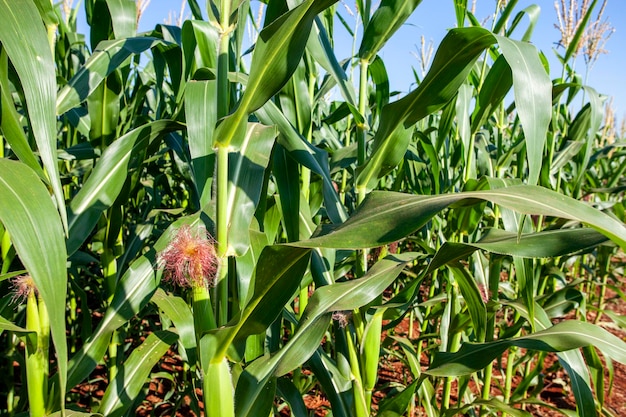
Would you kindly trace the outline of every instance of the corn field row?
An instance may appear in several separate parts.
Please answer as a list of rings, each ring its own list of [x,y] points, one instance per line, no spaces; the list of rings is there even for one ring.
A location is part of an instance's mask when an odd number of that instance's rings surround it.
[[[336,417],[493,415],[528,416],[539,406],[567,416],[615,415],[605,404],[616,362],[626,363],[626,343],[600,323],[626,331],[625,317],[608,308],[611,297],[623,302],[626,147],[604,95],[594,89],[572,65],[580,53],[591,68],[612,30],[602,15],[607,1],[568,2],[557,3],[562,40],[556,52],[562,68],[548,68],[546,56],[531,44],[540,7],[519,8],[516,0],[494,2],[494,18],[483,25],[465,0],[454,0],[456,24],[434,49],[431,64],[415,72],[414,89],[403,95],[390,91],[387,67],[404,63],[386,62],[378,54],[413,13],[419,13],[420,0],[357,0],[354,5],[363,34],[354,33],[354,51],[335,50],[335,32],[351,28],[338,0],[188,1],[192,16],[175,24],[158,24],[147,33],[137,33],[137,21],[146,4],[132,0],[85,0],[81,5],[47,0],[0,0],[0,370],[0,416],[133,416],[146,396],[150,380],[168,381],[167,414],[224,417],[310,416],[305,399],[318,392],[328,401],[323,412]],[[555,351],[577,410],[561,409],[540,399],[545,358]],[[85,403],[74,388],[92,383],[95,374],[104,379],[104,392]],[[399,383],[381,383],[380,365],[391,359],[403,365]],[[178,358],[180,371],[167,373],[157,366],[164,356]],[[84,7],[90,36],[76,32],[78,9]],[[408,323],[408,334],[393,330]],[[248,45],[250,27],[256,41]]]

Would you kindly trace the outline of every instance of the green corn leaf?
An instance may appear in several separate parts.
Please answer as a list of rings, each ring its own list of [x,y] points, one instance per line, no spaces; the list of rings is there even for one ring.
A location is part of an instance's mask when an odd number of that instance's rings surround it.
[[[89,26],[89,42],[92,50],[95,50],[97,46],[101,41],[105,41],[113,37],[111,16],[107,4],[107,0],[93,0],[85,2],[86,19]]]
[[[332,313],[336,311],[350,311],[368,304],[378,297],[396,278],[400,274],[406,263],[415,259],[416,253],[404,253],[399,255],[389,256],[378,262],[371,268],[363,278],[319,287],[311,297],[299,323],[295,333],[285,346],[271,357],[261,357],[248,366],[240,377],[236,390],[237,406],[237,415],[250,415],[255,399],[262,394],[265,386],[272,377],[279,377],[298,367],[314,354],[328,327],[328,321]]]
[[[360,59],[371,63],[381,49],[393,35],[410,16],[416,8],[421,2],[421,0],[383,0],[367,24],[358,54]]]
[[[0,331],[10,331],[15,333],[19,335],[23,335],[21,334],[27,335],[30,333],[34,333],[34,331],[26,329],[16,325],[12,322],[1,316],[0,317]]]
[[[252,296],[254,288],[252,287],[254,284],[253,280],[254,270],[264,247],[268,246],[269,242],[266,234],[256,230],[250,230],[250,239],[251,243],[250,248],[245,255],[236,258],[237,266],[237,277],[240,299],[239,308],[243,309]]]
[[[141,390],[144,386],[152,368],[167,351],[172,344],[176,342],[177,338],[177,334],[167,331],[157,331],[149,335],[144,342],[131,353],[129,357],[119,370],[115,378],[109,385],[103,397],[98,411],[104,415],[114,417],[123,416],[126,411],[132,406],[134,400],[139,394]]]
[[[495,412],[499,411],[507,415],[514,417],[532,417],[532,414],[526,411],[513,407],[494,398],[487,400],[481,399],[473,401],[458,408],[447,409],[444,415],[446,417],[452,417],[460,415],[466,415],[470,409],[474,409],[477,407],[481,407]]]
[[[340,417],[350,417],[352,414],[351,409],[352,397],[350,376],[343,375],[333,360],[320,348],[318,349],[307,362],[314,374],[322,389],[327,395],[333,411],[333,416]]]
[[[580,350],[576,349],[557,353],[559,359],[559,363],[563,366],[570,378],[572,388],[576,401],[579,416],[596,416],[595,407],[595,402],[591,386],[589,375],[586,364]],[[532,320],[536,329],[546,330],[551,328],[552,324],[548,316],[541,306],[535,304],[533,308],[533,315],[529,310],[526,303],[518,302],[501,302],[505,305],[511,306],[513,308],[529,321]],[[590,338],[591,344],[595,342]]]
[[[118,139],[106,148],[90,176],[70,203],[69,228],[70,232],[67,247],[70,254],[75,252],[88,237],[103,211],[111,206],[121,191],[129,173],[129,165],[132,155],[166,133],[181,128],[179,124],[169,120],[160,120],[136,128]]]
[[[87,61],[67,84],[58,92],[56,102],[56,114],[61,115],[73,108],[79,106],[98,86],[109,74],[122,65],[130,56],[139,54],[164,41],[159,39],[147,37],[138,37],[101,42]]]
[[[279,17],[262,30],[258,38],[251,64],[251,69],[244,94],[235,111],[221,122],[217,129],[215,137],[215,146],[238,148],[243,140],[248,114],[260,108],[285,85],[297,67],[303,55],[311,30],[314,19],[319,13],[336,2],[338,0],[307,0],[298,6]]]
[[[428,115],[440,110],[452,99],[466,79],[472,67],[479,56],[486,48],[498,42],[507,61],[513,72],[513,79],[517,109],[525,134],[529,167],[529,183],[536,184],[541,168],[542,153],[547,129],[551,116],[551,82],[539,59],[535,48],[529,44],[494,35],[485,29],[474,27],[451,30],[445,37],[437,51],[431,68],[418,88],[403,98],[384,107],[382,111],[380,126],[374,137],[372,154],[369,160],[358,170],[357,187],[364,188],[368,191],[374,189],[379,178],[386,174],[397,165],[405,153],[413,125]]]
[[[31,130],[36,142],[41,160],[49,178],[61,218],[63,228],[67,231],[67,218],[65,210],[65,200],[61,184],[57,162],[56,121],[54,107],[56,89],[55,66],[44,25],[42,25],[39,13],[32,0],[0,0],[0,14],[3,18],[3,22],[0,26],[0,41],[20,80],[24,92]]]
[[[579,350],[558,353],[559,361],[570,378],[570,382],[577,406],[577,414],[581,417],[593,417],[597,416],[595,405],[595,399],[592,390],[589,376],[589,372],[583,356]]]
[[[276,125],[280,134],[277,141],[289,152],[292,158],[315,173],[321,176],[323,183],[323,190],[325,206],[330,220],[334,223],[339,223],[345,221],[347,215],[344,207],[334,187],[334,183],[331,177],[328,162],[328,156],[327,152],[311,145],[302,137],[277,107],[273,102],[268,102],[265,106],[257,111],[256,114],[263,123]]]
[[[136,35],[137,25],[137,3],[133,0],[106,0],[110,15],[114,34],[116,39],[129,38]]]
[[[198,4],[197,0],[189,0],[189,4],[193,17],[198,20],[203,20],[201,9]]]
[[[228,165],[229,171],[229,177],[227,211],[228,237],[228,253],[240,256],[244,254],[250,247],[249,228],[262,192],[265,170],[268,165],[273,145],[278,132],[275,127],[264,126],[258,123],[250,123],[238,151],[230,152]]]
[[[87,109],[90,116],[90,122],[89,139],[94,143],[100,143],[104,145],[113,141],[118,127],[120,116],[120,103],[123,92],[122,81],[119,72],[113,72],[90,94],[87,100]]]
[[[4,49],[0,53],[0,128],[11,149],[20,160],[34,170],[43,181],[47,182],[48,178],[41,167],[39,162],[29,144],[20,121],[20,117],[11,96],[11,92],[8,75],[8,58]]]
[[[452,273],[467,306],[477,340],[484,340],[487,326],[487,313],[486,302],[481,296],[487,291],[484,288],[482,293],[477,284],[476,279],[472,277],[466,269],[458,267],[448,266]]]
[[[484,368],[509,347],[516,346],[539,351],[560,352],[576,349],[585,346],[595,346],[610,357],[622,363],[626,363],[626,344],[622,340],[601,328],[589,323],[572,320],[568,320],[557,324],[547,329],[521,337],[478,344],[464,343],[457,353],[440,352],[436,355],[429,369],[424,373],[434,376],[456,376],[469,374]]]
[[[151,299],[167,317],[171,320],[175,327],[178,334],[179,340],[185,350],[186,356],[185,361],[190,364],[196,364],[196,338],[192,312],[188,304],[181,298],[167,293],[159,288],[154,294]]]
[[[34,2],[41,15],[42,19],[46,25],[58,25],[59,21],[58,17],[54,10],[54,3],[46,0],[34,0]]]
[[[507,4],[505,8],[501,12],[498,18],[493,27],[493,33],[497,34],[501,32],[507,25],[509,23],[510,17],[518,1],[512,1]]]
[[[295,8],[284,14],[262,30],[256,43],[248,81],[240,106],[249,114],[262,106],[285,85],[297,67],[304,52],[315,17],[325,9],[333,4],[338,0],[306,0]]]
[[[405,154],[414,124],[431,113],[439,110],[454,97],[458,89],[465,80],[478,56],[489,46],[495,42],[493,35],[484,29],[475,28],[453,29],[446,35],[438,49],[432,65],[424,79],[416,89],[403,98],[387,105],[382,109],[380,125],[374,137],[372,155],[364,166],[360,168],[357,180],[357,186],[370,190],[374,189],[379,178],[393,169]]]
[[[311,57],[305,54],[290,79],[279,93],[278,97],[281,109],[283,113],[298,130],[304,134],[311,130],[312,119],[311,121],[313,103],[309,91],[308,78],[310,74],[307,71],[306,61],[311,61]]]
[[[65,245],[63,227],[57,211],[46,188],[34,172],[24,164],[6,159],[0,159],[0,221],[8,232],[20,260],[31,276],[46,306],[50,320],[50,329],[56,352],[61,388],[65,389],[67,370],[67,349],[65,320],[67,281],[66,261],[67,257]]]
[[[543,156],[543,150],[552,113],[551,103],[552,99],[552,84],[548,75],[540,60],[535,47],[529,43],[514,41],[506,37],[496,36],[499,45],[509,65],[512,70],[516,109],[523,129],[527,152],[527,158],[529,169],[528,183],[534,186],[538,182]]]
[[[68,385],[73,386],[83,381],[103,358],[114,331],[127,322],[141,310],[151,299],[160,284],[161,272],[155,269],[158,253],[164,249],[170,241],[172,236],[179,227],[186,224],[192,226],[197,225],[199,221],[199,214],[191,216],[185,217],[178,220],[161,236],[152,249],[146,252],[131,264],[116,286],[114,296],[97,328],[91,336],[71,359],[69,366]]]
[[[379,413],[376,415],[386,415],[383,413],[394,413],[394,415],[401,416],[407,411],[413,399],[414,393],[421,381],[419,378],[415,378],[413,382],[406,387],[401,391],[393,396],[384,398],[379,405]]]
[[[380,191],[372,192],[354,214],[344,223],[338,226],[323,226],[319,237],[293,244],[304,247],[363,248],[376,247],[402,239],[422,227],[436,214],[453,204],[463,202],[468,203],[488,201],[516,211],[520,213],[559,217],[577,221],[588,225],[609,238],[622,247],[626,247],[626,228],[623,223],[582,202],[541,187],[520,185],[488,191],[479,191],[431,196],[422,196]]]
[[[591,375],[591,377],[598,401],[601,408],[604,406],[605,394],[607,388],[605,385],[605,368],[596,349],[592,346],[582,347],[583,355]]]
[[[503,100],[513,84],[512,71],[503,55],[500,55],[491,67],[480,90],[476,102],[476,106],[472,118],[472,123],[471,130],[473,134],[477,132],[486,120]]]
[[[356,96],[353,85],[349,81],[347,76],[344,70],[339,63],[335,55],[326,31],[318,16],[316,19],[312,29],[312,33],[307,44],[307,50],[318,64],[327,72],[332,76],[346,102],[356,107],[357,105]]]
[[[546,314],[550,318],[559,318],[565,316],[570,311],[584,303],[584,297],[580,290],[575,289],[571,284],[563,288],[548,295],[548,297],[540,301],[541,304]]]
[[[192,166],[197,193],[200,197],[199,206],[204,207],[210,200],[213,171],[213,158],[214,152],[212,147],[213,139],[213,133],[217,119],[217,92],[215,80],[199,80],[186,83],[184,100],[189,144],[189,150],[192,161]]]
[[[287,236],[287,241],[292,242],[300,239],[300,176],[299,166],[296,161],[292,159],[281,145],[276,145],[272,159],[273,167],[272,171],[275,176],[275,180],[278,191],[278,197],[283,227]]]
[[[291,379],[286,377],[282,377],[277,380],[277,389],[278,393],[288,404],[294,415],[306,416],[308,412],[303,400],[302,395],[297,388],[294,383]]]
[[[585,87],[585,91],[589,98],[589,114],[587,115],[588,119],[584,125],[589,129],[583,132],[588,137],[586,137],[582,162],[576,180],[577,187],[579,186],[588,170],[589,160],[590,162],[593,147],[596,139],[596,135],[600,128],[604,115],[603,108],[603,104],[599,94],[594,89],[589,87]]]
[[[96,413],[86,413],[73,410],[66,410],[68,409],[61,411],[54,412],[56,413],[49,414],[49,417],[103,417],[102,414]]]
[[[540,16],[541,8],[537,5],[530,5],[521,11],[517,13],[512,22],[510,27],[507,30],[507,37],[512,38],[511,35],[521,21],[525,14],[529,19],[529,24],[526,30],[520,40],[523,42],[531,42],[532,35],[536,26]],[[506,21],[503,15],[498,23],[506,24]],[[513,2],[506,6],[508,10],[508,6],[514,6],[516,2]],[[498,32],[494,30],[494,33],[498,33]]]
[[[219,39],[219,34],[216,28],[209,22],[194,20],[187,20],[183,23],[182,34],[182,45],[184,60],[185,76],[190,77],[198,69],[202,68],[217,69],[217,54]]]
[[[384,62],[378,55],[370,64],[368,67],[368,71],[376,88],[376,105],[375,109],[381,109],[388,104],[390,92],[389,88],[389,79],[386,67]]]
[[[456,128],[462,143],[465,156],[465,166],[464,181],[466,182],[472,179],[476,179],[476,163],[474,139],[471,132],[469,116],[470,102],[473,97],[471,86],[466,83],[460,86],[456,98],[456,117],[457,121]]]
[[[217,350],[214,355],[215,360],[221,360],[232,343],[244,341],[246,337],[263,332],[280,314],[284,306],[293,296],[300,287],[300,280],[309,264],[310,250],[286,246],[266,246],[262,252],[256,267],[253,288],[253,294],[243,310],[226,325],[209,334]]]
[[[487,229],[479,241],[472,243],[445,242],[438,251],[429,265],[428,272],[432,271],[447,263],[465,258],[478,249],[498,254],[531,258],[555,257],[590,249],[607,241],[607,237],[593,229],[587,228],[580,228],[576,229],[566,229],[546,231],[536,233],[520,235],[516,232],[509,232],[499,229]]]

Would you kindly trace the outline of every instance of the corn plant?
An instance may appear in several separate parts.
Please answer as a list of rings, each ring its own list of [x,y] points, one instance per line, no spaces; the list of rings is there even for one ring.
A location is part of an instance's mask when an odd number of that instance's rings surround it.
[[[619,282],[614,256],[626,246],[621,176],[626,166],[620,140],[608,143],[602,134],[603,96],[581,82],[569,66],[570,50],[562,58],[564,76],[552,81],[531,40],[539,9],[534,6],[515,13],[517,1],[497,2],[492,27],[484,29],[463,1],[455,1],[457,27],[449,31],[414,89],[398,99],[390,94],[386,64],[378,53],[417,9],[421,1],[356,1],[358,36],[333,0],[210,1],[205,9],[188,0],[193,17],[178,26],[159,24],[148,33],[136,33],[142,7],[133,1],[85,0],[84,7],[90,29],[89,44],[76,30],[76,10],[42,0],[0,1],[0,36],[1,150],[0,169],[1,338],[6,355],[19,363],[24,383],[7,385],[6,412],[10,415],[133,415],[145,392],[152,369],[168,351],[184,363],[175,396],[188,398],[194,415],[227,416],[309,415],[302,397],[315,388],[324,392],[334,416],[405,415],[419,408],[428,415],[489,414],[529,415],[525,408],[538,402],[531,384],[542,371],[544,355],[554,351],[570,379],[580,416],[596,415],[603,407],[603,367],[598,355],[626,364],[625,342],[586,319],[586,307],[617,320],[606,308],[606,288]],[[410,371],[402,385],[375,402],[381,357],[398,356]],[[108,380],[103,396],[79,412],[72,388],[85,383],[100,365]],[[343,56],[332,47],[337,21],[353,34],[355,48]],[[420,330],[404,338],[392,332],[406,318]],[[572,116],[572,100],[584,89],[584,106]],[[498,372],[503,376],[499,399],[492,392]],[[247,24],[256,32],[248,49]],[[523,375],[517,386],[511,386],[515,373]]]

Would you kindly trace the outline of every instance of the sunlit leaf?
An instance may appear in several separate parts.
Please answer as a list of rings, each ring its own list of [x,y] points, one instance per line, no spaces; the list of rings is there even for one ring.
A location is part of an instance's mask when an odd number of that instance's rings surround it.
[[[489,201],[524,214],[533,214],[558,217],[578,221],[588,225],[609,238],[622,247],[626,247],[626,228],[623,223],[584,203],[541,187],[520,185],[488,191],[479,191],[429,196],[422,196],[380,191],[372,192],[354,214],[344,223],[338,226],[323,226],[320,235],[309,240],[296,243],[303,247],[365,248],[379,246],[400,240],[422,227],[436,214],[455,203],[467,202]]]
[[[455,353],[439,352],[435,357],[429,368],[425,373],[435,376],[455,376],[468,374],[484,368],[494,359],[511,346],[516,346],[534,350],[553,352],[561,352],[579,348],[585,346],[595,346],[614,359],[622,363],[626,363],[626,344],[622,340],[601,328],[589,323],[572,320],[568,320],[541,331],[517,338],[500,340],[483,344],[464,343],[459,351]]]
[[[58,361],[61,389],[65,388],[67,370],[66,309],[67,276],[66,263],[67,257],[61,220],[46,187],[32,170],[22,163],[0,158],[0,220],[10,235],[11,240],[22,263],[32,278],[46,306],[50,320],[50,329]]]
[[[319,13],[338,0],[307,0],[295,8],[284,14],[263,29],[256,43],[249,76],[245,91],[235,111],[221,122],[217,129],[215,140],[215,146],[238,148],[243,138],[248,114],[258,109],[282,88],[296,69],[305,49],[314,19]]]
[[[39,12],[31,0],[0,0],[0,14],[3,18],[3,23],[0,27],[0,41],[20,80],[26,101],[30,126],[38,148],[40,157],[43,163],[53,190],[57,206],[64,229],[68,229],[65,210],[65,199],[61,185],[57,161],[56,122],[54,104],[57,86],[55,75],[55,65],[46,33],[45,28],[41,23]]]
[[[108,75],[117,68],[132,55],[139,54],[163,41],[155,38],[143,37],[129,38],[102,42],[72,79],[58,93],[56,100],[56,114],[61,115],[71,109],[80,105],[98,86],[104,79]]]
[[[409,17],[421,2],[421,0],[383,0],[378,7],[366,26],[358,55],[360,59],[368,62],[372,62],[377,53]]]

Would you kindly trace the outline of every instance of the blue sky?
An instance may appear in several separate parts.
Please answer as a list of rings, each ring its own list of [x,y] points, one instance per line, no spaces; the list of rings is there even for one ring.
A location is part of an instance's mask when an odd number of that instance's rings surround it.
[[[400,28],[396,34],[380,53],[387,67],[392,90],[406,92],[414,88],[412,68],[416,68],[419,72],[420,65],[416,56],[422,35],[428,42],[433,42],[435,50],[449,28],[455,27],[456,21],[452,0],[423,0],[404,26]],[[610,53],[601,55],[589,73],[587,84],[599,92],[613,97],[613,106],[619,119],[626,117],[626,83],[623,78],[626,67],[626,11],[623,0],[609,0],[603,17],[616,29],[604,47]],[[534,4],[541,8],[539,19],[531,42],[549,58],[551,78],[560,77],[562,68],[553,51],[560,38],[560,33],[556,27],[557,17],[553,0],[519,0],[516,8],[516,12]],[[150,30],[156,23],[163,23],[171,12],[177,13],[180,8],[180,0],[152,0],[141,20],[139,31]],[[352,45],[347,32],[338,22],[336,26],[335,53],[339,59],[347,58],[350,54]],[[496,0],[477,0],[476,16],[481,22],[493,14]],[[355,11],[354,0],[346,0],[338,2],[338,10],[351,26],[355,24],[355,18],[348,13],[348,8]],[[585,72],[585,61],[579,56],[574,68],[583,76]],[[520,31],[520,37],[529,23],[526,17]],[[79,21],[79,31],[85,32],[84,20]],[[363,34],[363,27],[358,27],[358,35]],[[258,7],[258,1],[252,0],[253,7]],[[183,17],[189,17],[188,8]],[[199,0],[201,6],[206,2]],[[603,1],[599,0],[597,9]],[[491,20],[486,25],[490,28]],[[563,53],[562,47],[558,52]]]

